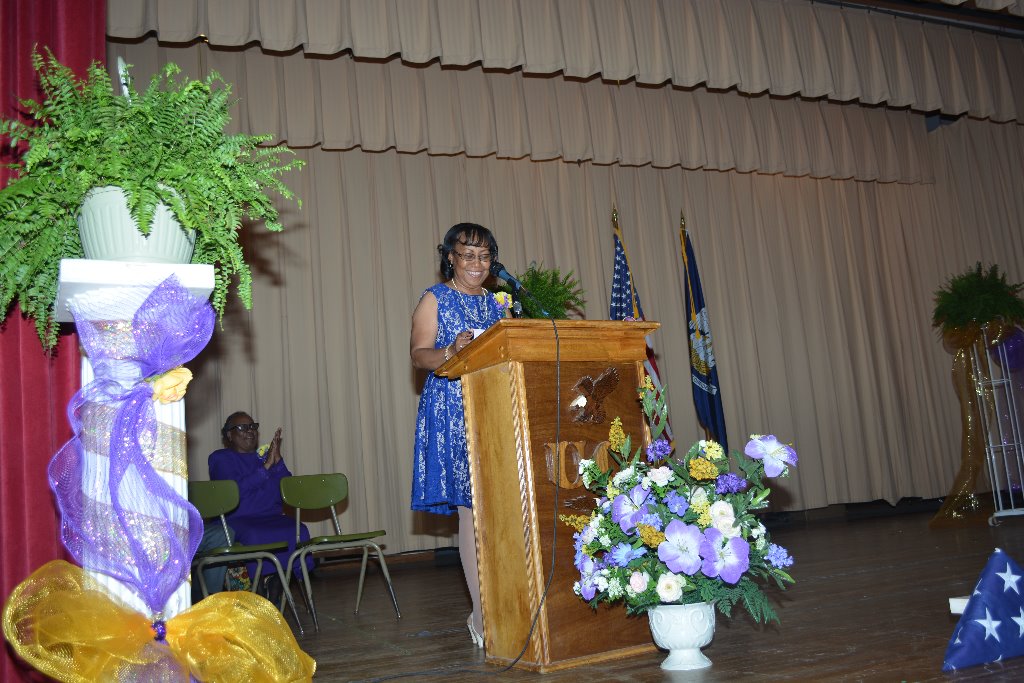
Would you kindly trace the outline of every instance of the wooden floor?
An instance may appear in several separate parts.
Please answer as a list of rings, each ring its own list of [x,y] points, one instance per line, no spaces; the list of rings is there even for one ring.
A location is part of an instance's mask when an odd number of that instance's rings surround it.
[[[459,565],[438,566],[430,559],[402,562],[398,556],[389,564],[403,617],[396,619],[379,573],[370,569],[359,616],[353,614],[357,569],[350,563],[319,569],[314,580],[321,631],[313,634],[311,619],[298,604],[308,633],[298,643],[318,661],[317,681],[450,680],[639,681],[1024,681],[1024,657],[946,675],[941,672],[942,659],[957,618],[949,613],[948,597],[969,594],[994,547],[1001,547],[1020,563],[1024,562],[1024,518],[1009,518],[996,528],[978,524],[967,528],[929,529],[930,512],[860,519],[791,520],[773,525],[773,540],[787,547],[797,561],[791,570],[798,583],[776,601],[782,625],[758,629],[743,613],[728,620],[719,615],[714,640],[704,651],[714,664],[704,671],[667,674],[658,667],[665,653],[655,652],[609,663],[544,674],[515,669],[508,672],[483,663],[483,653],[472,646],[465,624],[470,605]]]

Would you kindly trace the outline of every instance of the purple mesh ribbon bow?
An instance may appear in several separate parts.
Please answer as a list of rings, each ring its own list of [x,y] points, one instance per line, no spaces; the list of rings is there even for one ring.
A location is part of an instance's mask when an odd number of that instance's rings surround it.
[[[202,520],[195,508],[169,485],[154,468],[151,459],[174,435],[161,436],[153,405],[152,387],[146,380],[192,360],[209,342],[216,317],[209,302],[191,295],[173,275],[154,288],[128,288],[104,301],[101,310],[87,310],[86,305],[71,305],[80,339],[92,364],[96,378],[75,394],[68,406],[68,417],[75,435],[56,453],[49,466],[49,479],[62,515],[62,541],[83,568],[112,576],[133,589],[153,613],[158,613],[189,574],[191,560],[202,536]]]

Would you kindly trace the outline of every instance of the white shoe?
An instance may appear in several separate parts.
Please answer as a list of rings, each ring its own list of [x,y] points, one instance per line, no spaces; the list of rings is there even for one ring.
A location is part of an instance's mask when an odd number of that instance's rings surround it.
[[[471,612],[467,619],[467,627],[471,636],[471,638],[475,646],[479,648],[484,648],[484,643],[483,636],[475,628],[473,621],[473,616]]]

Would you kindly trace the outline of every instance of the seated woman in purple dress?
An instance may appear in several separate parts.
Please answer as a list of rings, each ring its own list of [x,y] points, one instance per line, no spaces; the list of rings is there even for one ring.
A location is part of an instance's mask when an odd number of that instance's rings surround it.
[[[281,428],[277,429],[269,446],[262,455],[258,452],[259,426],[247,413],[242,411],[230,414],[221,430],[225,448],[213,452],[208,459],[210,480],[233,480],[239,485],[239,506],[225,517],[234,532],[236,542],[245,545],[286,542],[292,550],[295,545],[295,520],[283,513],[280,480],[291,475],[280,454]],[[263,575],[276,573],[276,568],[264,562]],[[283,567],[287,564],[289,552],[276,554]],[[310,536],[306,525],[301,526],[301,540],[308,540]],[[255,571],[255,563],[249,563],[250,575]]]

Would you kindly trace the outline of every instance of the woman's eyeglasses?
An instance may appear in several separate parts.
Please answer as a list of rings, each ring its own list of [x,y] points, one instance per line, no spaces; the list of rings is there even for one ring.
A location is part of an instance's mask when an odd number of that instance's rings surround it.
[[[234,432],[243,433],[251,431],[258,431],[260,426],[258,422],[252,423],[235,425],[227,428],[226,432],[236,431]]]
[[[493,258],[492,254],[488,252],[484,252],[479,254],[465,253],[461,253],[454,249],[451,251],[464,263],[469,264],[475,261],[485,264],[492,262]]]

